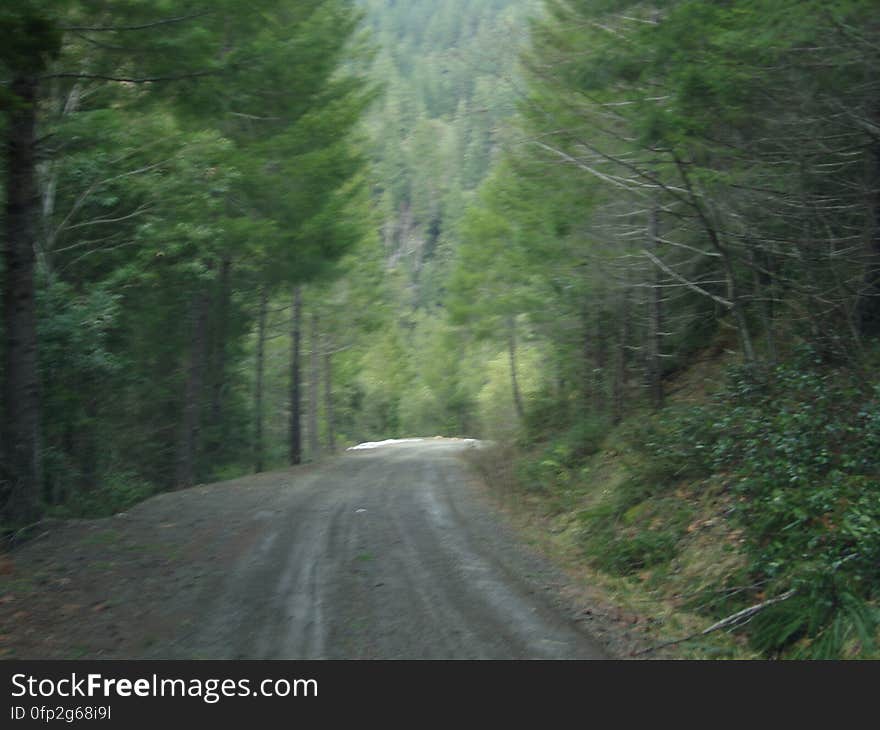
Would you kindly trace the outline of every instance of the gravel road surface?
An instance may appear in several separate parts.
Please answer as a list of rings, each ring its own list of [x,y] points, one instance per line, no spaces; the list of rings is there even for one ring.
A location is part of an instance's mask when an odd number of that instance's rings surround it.
[[[14,570],[0,582],[0,652],[14,658],[284,659],[601,659],[607,654],[576,619],[575,610],[559,596],[564,579],[547,561],[531,550],[501,518],[462,457],[475,443],[448,439],[431,439],[351,452],[319,464],[160,495],[115,518],[50,524],[45,535],[13,553]]]

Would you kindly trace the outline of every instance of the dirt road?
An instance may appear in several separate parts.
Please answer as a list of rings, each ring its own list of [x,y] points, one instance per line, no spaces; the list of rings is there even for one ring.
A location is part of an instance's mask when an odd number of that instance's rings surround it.
[[[547,563],[524,546],[490,507],[461,458],[467,442],[429,440],[346,454],[320,465],[162,495],[117,518],[62,526],[15,555],[17,574],[36,573],[42,585],[6,583],[0,621],[20,608],[19,624],[2,627],[12,655],[23,657],[56,656],[251,659],[604,659],[604,650],[576,624],[556,594],[560,578]]]

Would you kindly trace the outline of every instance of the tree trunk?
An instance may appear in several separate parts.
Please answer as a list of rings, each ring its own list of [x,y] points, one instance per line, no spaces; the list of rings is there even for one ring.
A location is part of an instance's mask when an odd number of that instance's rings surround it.
[[[620,305],[617,350],[615,358],[615,373],[613,391],[613,424],[619,424],[623,419],[626,409],[627,374],[628,346],[630,336],[629,307],[630,294],[628,286],[628,282],[624,281]]]
[[[751,333],[736,279],[736,274],[731,254],[722,240],[717,228],[699,201],[690,178],[682,161],[676,157],[676,162],[682,179],[688,192],[690,204],[701,222],[713,248],[720,258],[724,272],[727,288],[728,301],[735,319],[744,357],[747,363],[755,362],[755,355]]]
[[[593,404],[596,411],[604,413],[607,409],[605,385],[605,372],[607,365],[607,344],[603,313],[597,309],[594,319],[594,342],[595,358],[593,371]]]
[[[725,249],[718,249],[722,252],[722,260],[724,264],[727,287],[728,298],[732,304],[732,308],[740,338],[744,358],[747,363],[753,363],[756,359],[751,332],[735,278],[733,266]]]
[[[581,308],[580,325],[582,342],[581,343],[581,363],[582,367],[581,380],[581,390],[582,414],[592,410],[594,390],[593,343],[594,330],[591,326],[590,318],[589,300],[585,298]]]
[[[81,492],[94,491],[99,479],[99,450],[100,446],[98,425],[100,421],[99,400],[97,395],[100,391],[100,383],[95,382],[95,378],[89,377],[88,382],[84,384],[90,394],[86,399],[83,408],[86,421],[77,428],[77,438],[78,444],[76,449],[79,466],[80,478],[78,486]]]
[[[319,325],[317,312],[313,311],[310,320],[310,339],[308,419],[309,459],[314,461],[320,458],[320,444],[318,428],[318,413],[320,393],[320,354],[318,324]]]
[[[256,358],[256,369],[254,403],[255,424],[254,443],[254,464],[255,472],[260,474],[264,469],[264,457],[263,426],[264,418],[263,405],[265,348],[268,299],[266,288],[262,287],[260,292],[258,322],[258,336]]]
[[[211,352],[211,386],[210,407],[211,443],[209,449],[216,461],[222,458],[223,449],[229,440],[224,416],[224,400],[227,388],[226,373],[227,342],[229,327],[229,314],[231,291],[231,273],[232,263],[227,257],[221,261],[216,297],[216,313]]]
[[[178,451],[176,477],[176,487],[181,488],[192,486],[196,481],[196,467],[200,442],[201,411],[207,350],[207,329],[210,305],[210,298],[206,288],[192,297],[190,317],[192,330],[191,343],[187,366],[183,415],[178,443]]]
[[[880,336],[880,138],[876,138],[870,146],[871,154],[867,184],[869,207],[869,233],[866,253],[867,261],[861,290],[856,307],[856,320],[859,333],[862,337],[873,338]],[[874,113],[874,123],[880,127],[880,106]]]
[[[55,246],[55,240],[59,232],[53,225],[53,218],[55,211],[59,177],[59,164],[52,160],[45,160],[38,167],[38,181],[41,198],[41,221],[39,239],[39,245],[36,250],[39,265],[44,272],[51,275],[53,268],[52,258]],[[79,110],[83,86],[76,82],[67,94],[61,107],[61,116],[65,118]]]
[[[649,386],[652,407],[657,411],[664,406],[664,391],[662,375],[662,338],[663,316],[662,271],[655,265],[653,286],[650,291],[650,321],[649,344]],[[659,212],[655,205],[651,212],[649,223],[649,244],[655,257],[659,258],[660,233],[659,222]]]
[[[325,417],[327,432],[327,444],[328,452],[332,454],[336,452],[335,431],[335,415],[333,403],[332,370],[332,349],[330,340],[328,337],[325,352],[323,356],[324,364],[324,391]]]
[[[16,98],[7,112],[6,187],[3,304],[4,327],[3,412],[2,443],[4,466],[0,478],[0,506],[3,521],[9,524],[24,524],[34,522],[40,514],[39,498],[41,479],[39,440],[39,414],[37,345],[34,270],[37,221],[40,202],[36,174],[36,111],[38,84],[34,77],[20,77],[13,79],[10,90]]]
[[[508,344],[512,391],[513,399],[517,415],[521,421],[524,416],[524,408],[519,386],[518,381],[516,358],[517,354],[517,349],[516,326],[515,317],[508,317]]]
[[[290,376],[290,394],[289,461],[291,465],[302,464],[301,398],[301,335],[302,301],[301,287],[297,286],[294,290],[292,306],[291,356]]]
[[[766,359],[769,364],[776,364],[776,346],[774,324],[774,313],[772,285],[771,277],[766,273],[769,262],[755,250],[755,246],[750,246],[748,252],[749,261],[752,269],[754,295],[757,300],[766,346]]]

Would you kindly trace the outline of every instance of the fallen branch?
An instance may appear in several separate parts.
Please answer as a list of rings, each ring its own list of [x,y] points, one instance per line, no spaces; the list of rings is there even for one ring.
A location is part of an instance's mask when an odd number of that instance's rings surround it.
[[[705,629],[683,638],[662,643],[637,652],[632,652],[630,656],[638,656],[653,652],[663,648],[680,644],[724,628],[735,627],[746,622],[770,606],[786,601],[796,594],[796,589],[792,589],[781,595],[741,610],[719,621]]]

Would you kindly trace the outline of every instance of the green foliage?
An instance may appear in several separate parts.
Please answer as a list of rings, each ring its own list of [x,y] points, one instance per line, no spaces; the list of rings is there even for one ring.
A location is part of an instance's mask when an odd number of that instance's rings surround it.
[[[643,467],[637,473],[638,483],[652,485],[644,497],[672,487],[679,479],[697,480],[712,473],[724,475],[736,500],[732,520],[746,531],[752,581],[777,591],[796,590],[796,596],[765,611],[749,628],[757,649],[768,653],[780,651],[795,643],[796,655],[823,657],[840,655],[850,641],[876,630],[876,587],[880,578],[880,427],[880,388],[867,388],[859,373],[826,364],[810,348],[804,348],[784,364],[771,368],[742,368],[732,371],[727,387],[710,406],[679,410],[641,430]]]
[[[112,350],[111,339],[119,317],[119,297],[100,286],[78,296],[71,286],[55,280],[40,290],[39,306],[40,368],[44,414],[43,433],[47,448],[44,469],[44,500],[49,504],[56,504],[78,498],[82,490],[93,490],[99,477],[97,438],[102,431],[98,407],[104,387],[119,387],[120,374],[126,363],[119,353]],[[71,448],[75,442],[80,448]]]
[[[707,467],[701,463],[702,449],[691,446],[690,438],[700,431],[694,427],[699,418],[689,420],[685,414],[664,411],[654,419],[649,419],[618,434],[622,441],[623,458],[629,461],[629,475],[618,484],[611,495],[579,514],[581,544],[589,560],[600,569],[619,575],[630,575],[645,569],[668,563],[678,554],[679,544],[693,515],[693,508],[687,501],[670,494],[677,486],[693,479],[708,475]]]
[[[0,8],[0,68],[4,67],[15,74],[39,73],[60,54],[62,43],[62,33],[55,18],[45,3],[26,0],[11,7]],[[0,102],[5,102],[7,92],[5,88],[0,94]]]
[[[645,418],[629,427],[625,435],[628,450],[635,455],[633,462],[635,474],[634,481],[643,484],[646,495],[670,489],[679,483],[706,478],[717,467],[712,452],[713,430],[715,415],[712,410],[702,406],[671,406],[656,415]]]
[[[525,449],[527,455],[516,463],[517,482],[528,492],[540,495],[552,513],[567,513],[579,509],[590,480],[589,457],[595,454],[603,444],[608,433],[608,422],[600,417],[581,417],[567,427],[557,421],[554,428],[545,428],[538,432],[533,432],[534,441],[530,441],[527,431],[520,440],[520,446]],[[534,399],[530,399],[527,422],[534,425]]]
[[[19,76],[40,72],[38,197],[34,204],[43,467],[42,503],[79,515],[121,508],[133,499],[176,484],[175,465],[186,450],[199,480],[241,469],[252,448],[246,346],[260,289],[271,291],[335,273],[334,265],[363,239],[373,224],[365,203],[365,143],[357,129],[377,90],[362,74],[371,56],[359,32],[363,17],[350,0],[256,0],[245,5],[223,0],[200,9],[176,0],[75,0],[51,2],[26,1],[0,11],[0,101]]]
[[[88,490],[81,490],[66,499],[63,504],[50,509],[48,513],[55,517],[72,518],[95,518],[112,516],[123,512],[157,493],[156,487],[144,481],[133,473],[107,473],[99,484]]]
[[[198,407],[197,477],[230,476],[245,463],[251,445],[255,313],[262,291],[271,303],[266,349],[267,455],[278,464],[286,450],[290,289],[306,281],[306,312],[321,323],[310,352],[332,355],[333,435],[345,441],[412,435],[500,435],[535,452],[518,466],[521,484],[560,511],[581,510],[591,462],[615,422],[645,407],[644,381],[685,371],[695,355],[734,328],[752,363],[730,373],[726,389],[711,403],[663,408],[622,431],[631,474],[611,495],[581,512],[581,542],[596,566],[622,576],[671,564],[694,510],[675,490],[721,483],[734,508],[726,518],[745,532],[750,590],[711,605],[716,613],[795,590],[746,626],[755,648],[767,655],[834,657],[873,643],[880,578],[880,396],[861,346],[871,338],[856,314],[871,294],[876,244],[876,103],[880,65],[876,1],[781,1],[493,0],[291,0],[217,1],[204,14],[174,0],[28,0],[0,9],[0,110],[9,111],[13,78],[43,74],[40,104],[39,332],[45,503],[74,515],[111,513],[173,482],[188,405]],[[516,35],[539,9],[519,69]],[[105,83],[100,77],[174,80],[170,83]],[[784,346],[795,335],[815,345],[792,355]],[[516,374],[525,406],[521,424],[511,382]],[[372,49],[358,29],[372,30]]]
[[[796,659],[838,659],[856,652],[869,652],[876,649],[878,631],[880,627],[880,612],[875,603],[866,603],[864,586],[852,584],[835,573],[814,576],[809,582],[802,585],[799,593],[757,615],[749,629],[752,645],[767,656],[777,656],[785,649],[794,645],[790,655]]]
[[[677,554],[679,541],[684,531],[675,527],[656,529],[645,526],[630,530],[615,529],[614,514],[612,510],[603,511],[598,509],[582,514],[581,543],[588,558],[599,569],[615,575],[631,575],[645,569],[667,563]]]
[[[753,647],[764,655],[809,658],[836,658],[874,650],[880,621],[877,588],[880,583],[880,460],[880,388],[866,386],[860,372],[826,362],[811,349],[804,346],[778,367],[736,367],[729,372],[726,387],[706,404],[673,406],[617,431],[630,476],[590,507],[579,510],[579,539],[588,559],[601,570],[623,576],[668,565],[678,556],[694,516],[695,502],[673,491],[681,487],[698,497],[702,485],[721,483],[733,506],[724,518],[745,534],[746,574],[730,578],[753,589],[722,592],[709,601],[702,595],[698,609],[720,618],[770,597],[792,591],[791,597],[767,607],[744,626]],[[549,439],[542,451],[519,465],[519,479],[528,488],[540,492],[555,509],[576,510],[586,491],[579,484],[589,480],[590,449],[578,452],[577,443],[602,443],[603,427],[588,421]],[[545,419],[538,419],[538,433],[548,425]]]
[[[602,445],[608,433],[609,425],[607,419],[600,415],[584,416],[577,418],[573,424],[560,435],[557,448],[565,464],[572,467],[580,464],[588,457],[596,453]],[[547,434],[546,426],[542,433]]]

